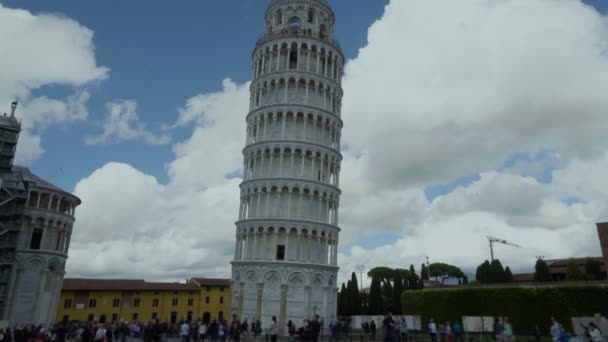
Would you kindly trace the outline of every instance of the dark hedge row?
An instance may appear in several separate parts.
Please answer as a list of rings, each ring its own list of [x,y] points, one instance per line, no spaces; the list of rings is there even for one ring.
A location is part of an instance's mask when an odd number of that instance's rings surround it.
[[[580,286],[524,287],[506,287],[486,288],[476,287],[453,289],[432,289],[421,291],[405,291],[402,296],[403,310],[406,315],[418,315],[422,317],[423,328],[427,326],[428,322],[432,317],[435,321],[461,321],[463,316],[501,316],[510,318],[516,334],[523,335],[533,335],[537,324],[543,335],[549,335],[550,317],[554,316],[565,326],[568,331],[572,331],[571,317],[593,316],[598,313],[605,314],[608,309],[608,288],[604,286],[582,285]]]

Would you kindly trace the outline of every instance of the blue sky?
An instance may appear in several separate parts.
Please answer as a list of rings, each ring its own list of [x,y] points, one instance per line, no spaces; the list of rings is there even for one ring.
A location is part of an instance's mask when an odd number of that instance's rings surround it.
[[[62,187],[72,190],[76,182],[107,162],[116,161],[126,162],[155,176],[162,182],[168,181],[164,166],[172,157],[172,145],[150,147],[140,142],[128,142],[115,145],[103,145],[87,146],[83,144],[83,135],[97,132],[100,128],[96,127],[105,114],[105,103],[117,99],[135,99],[138,103],[138,115],[152,128],[159,128],[162,123],[173,124],[178,116],[177,110],[192,95],[220,90],[223,79],[229,77],[240,83],[250,80],[250,57],[257,37],[263,30],[263,16],[267,1],[257,0],[232,0],[180,1],[178,5],[173,2],[150,0],[88,2],[65,0],[54,1],[18,0],[3,2],[5,6],[23,8],[35,12],[59,13],[75,20],[93,31],[98,64],[111,68],[109,79],[88,88],[92,95],[89,105],[90,117],[89,122],[58,127],[45,133],[43,143],[46,150],[44,156],[31,165],[34,170]],[[345,0],[332,2],[335,10],[340,13],[337,34],[347,57],[355,56],[359,48],[366,45],[368,26],[382,14],[386,0]],[[44,87],[34,93],[51,97],[65,94],[69,90],[62,87]],[[192,132],[186,129],[174,131],[173,141],[181,141]],[[243,107],[243,118],[247,113]]]
[[[3,0],[4,6],[26,9],[35,13],[50,13],[68,16],[93,31],[98,64],[111,68],[109,79],[88,87],[92,95],[89,105],[90,116],[87,122],[56,127],[44,133],[43,142],[46,151],[42,158],[33,162],[31,168],[56,184],[71,190],[77,181],[109,161],[126,162],[157,177],[162,182],[168,181],[164,166],[172,157],[172,144],[151,147],[141,142],[126,142],[118,144],[88,146],[83,144],[83,135],[97,133],[105,112],[105,102],[121,99],[135,99],[138,104],[138,115],[152,128],[173,123],[177,117],[177,110],[192,95],[220,90],[222,80],[228,77],[240,83],[250,80],[250,55],[257,36],[262,32],[263,24],[262,20],[267,2],[262,0],[184,0],[178,4],[155,0],[148,0],[88,2],[65,0],[46,1],[34,0]],[[371,23],[380,18],[387,0],[333,0],[331,5],[338,14],[337,33],[347,59],[354,58],[367,41],[367,31]],[[473,175],[450,183],[431,186],[427,191],[431,199],[473,179]],[[44,86],[33,94],[53,97],[67,94],[69,89],[59,86]],[[602,12],[608,11],[608,2],[603,0],[585,0]],[[173,130],[173,142],[182,140],[190,134],[189,129]]]
[[[423,0],[393,1],[387,16],[377,23],[368,46],[369,25],[380,19],[389,0],[329,0],[337,15],[336,35],[349,62],[345,79],[344,136],[341,211],[341,250],[344,269],[373,257],[389,265],[397,254],[417,266],[428,255],[470,267],[487,254],[485,236],[489,234],[521,241],[542,240],[547,245],[528,249],[508,261],[524,269],[535,255],[552,255],[565,250],[573,254],[594,250],[595,238],[588,236],[590,222],[604,214],[603,175],[593,174],[606,148],[604,132],[594,132],[605,112],[604,94],[594,93],[604,85],[596,76],[608,71],[604,56],[597,56],[595,41],[608,41],[587,19],[597,17],[574,2],[531,0],[518,7],[507,1],[493,7],[473,0],[450,6]],[[110,69],[107,80],[90,77],[84,88],[92,95],[86,104],[90,116],[84,121],[58,119],[41,133],[45,154],[28,164],[35,173],[70,191],[83,179],[78,194],[82,199],[68,271],[80,275],[121,275],[121,259],[133,260],[145,277],[166,279],[169,270],[171,279],[181,279],[195,270],[206,269],[206,275],[225,275],[233,244],[232,228],[238,206],[238,181],[227,179],[238,175],[244,132],[234,132],[238,125],[221,117],[226,112],[243,124],[247,109],[247,89],[240,87],[222,89],[223,80],[230,77],[238,86],[250,80],[252,48],[262,30],[266,0],[187,0],[176,2],[149,0],[83,2],[70,0],[0,0],[4,7],[25,9],[36,15],[48,13],[76,21],[93,32],[94,62]],[[150,145],[140,139],[104,144],[85,145],[85,137],[101,134],[109,102],[120,100],[137,101],[137,114],[148,130],[157,133],[174,124],[189,98],[208,93],[217,93],[219,101],[196,100],[211,107],[204,112],[222,125],[216,130],[195,119],[169,131],[173,139],[166,145]],[[74,85],[58,86],[52,77],[33,92],[29,99],[45,97],[63,100],[74,92]],[[229,149],[231,159],[214,150],[218,135],[238,147]],[[441,244],[456,240],[478,255],[467,256]],[[603,14],[608,13],[608,0],[585,0]],[[137,260],[150,258],[150,246],[169,257],[137,264]],[[174,244],[181,244],[191,257],[186,270]],[[174,148],[183,148],[188,155],[183,164],[175,161]],[[587,244],[564,243],[564,236],[586,237]],[[131,245],[140,243],[142,253],[133,257]],[[148,273],[148,265],[159,265],[160,273]],[[169,162],[174,169],[170,185],[167,170]],[[113,188],[122,188],[124,196],[117,198]],[[559,112],[563,108],[578,116],[574,118]],[[103,255],[93,263],[87,257],[91,255]],[[538,14],[551,12],[557,20]],[[438,125],[429,129],[427,117]],[[145,245],[142,237],[156,236]],[[382,91],[368,93],[368,85]],[[214,229],[213,234],[200,234],[205,229]],[[485,58],[493,52],[496,63]],[[514,26],[495,24],[498,19]],[[483,143],[498,142],[488,149]],[[221,169],[219,180],[213,172]],[[366,44],[365,54],[357,55]],[[175,265],[161,264],[170,259]],[[580,123],[584,128],[570,129]]]

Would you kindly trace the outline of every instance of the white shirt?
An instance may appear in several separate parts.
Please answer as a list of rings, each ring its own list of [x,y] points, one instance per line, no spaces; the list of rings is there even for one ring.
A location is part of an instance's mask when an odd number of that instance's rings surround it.
[[[270,325],[269,329],[270,333],[270,335],[278,335],[277,326],[277,324],[273,321]]]
[[[435,333],[436,335],[437,331],[437,328],[436,323],[432,322],[428,324],[429,332],[431,333]]]
[[[203,324],[199,326],[199,332],[198,330],[199,335],[203,335],[206,334],[207,330],[207,328],[205,324]]]
[[[189,335],[190,326],[186,323],[185,323],[181,325],[180,330],[180,335],[185,336]]]
[[[591,341],[598,342],[602,341],[602,337],[600,332],[599,329],[592,329],[589,331],[590,339]]]

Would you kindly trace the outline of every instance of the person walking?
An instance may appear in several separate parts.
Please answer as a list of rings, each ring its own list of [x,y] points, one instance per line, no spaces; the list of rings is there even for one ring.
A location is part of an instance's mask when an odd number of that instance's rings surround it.
[[[271,342],[277,342],[278,333],[278,329],[276,317],[274,315],[272,318],[272,321],[269,327],[269,331],[271,340]]]
[[[207,332],[207,326],[205,322],[203,322],[199,325],[198,332],[198,342],[204,342],[206,338]]]
[[[495,337],[496,341],[501,341],[502,339],[503,330],[503,326],[499,318],[497,317],[496,317],[494,322],[493,329],[493,333]]]
[[[371,320],[370,329],[372,341],[376,341],[377,327],[374,320],[373,319]]]
[[[592,342],[602,342],[603,340],[601,333],[597,326],[592,322],[591,321],[588,325],[588,329],[587,329],[589,336],[589,340]]]
[[[559,326],[560,326],[559,322],[554,318],[556,317],[551,317],[551,321],[550,334],[552,338],[553,342],[558,342],[559,340],[560,330]]]
[[[513,338],[513,329],[511,324],[508,318],[506,316],[504,319],[502,335],[503,337],[503,341],[506,342],[511,342]]]
[[[433,319],[431,318],[429,323],[428,326],[428,333],[430,337],[431,342],[437,342],[437,326]]]
[[[452,331],[454,335],[454,341],[457,342],[462,342],[462,327],[459,322],[455,322],[453,326]]]
[[[401,320],[399,327],[400,337],[400,342],[407,342],[408,340],[408,326],[405,317],[402,317]]]
[[[392,342],[393,334],[393,328],[392,313],[391,315],[390,311],[383,321],[383,341],[386,342]]]
[[[189,324],[185,321],[182,321],[182,323],[180,326],[180,333],[181,341],[184,342],[189,342],[190,328]]]

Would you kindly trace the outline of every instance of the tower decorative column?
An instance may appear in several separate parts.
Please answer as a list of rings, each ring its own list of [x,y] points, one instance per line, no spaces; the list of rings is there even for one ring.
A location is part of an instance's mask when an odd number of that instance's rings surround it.
[[[233,314],[250,321],[260,319],[264,328],[268,326],[275,315],[281,332],[285,334],[285,324],[289,319],[299,326],[304,320],[319,315],[327,325],[336,312],[337,249],[338,245],[339,174],[342,157],[340,150],[342,89],[341,84],[344,62],[344,57],[338,44],[333,38],[335,15],[326,0],[272,0],[266,12],[266,29],[257,42],[253,55],[250,111],[247,116],[246,145],[243,151],[244,168],[236,230],[235,258],[232,264],[232,291]]]

